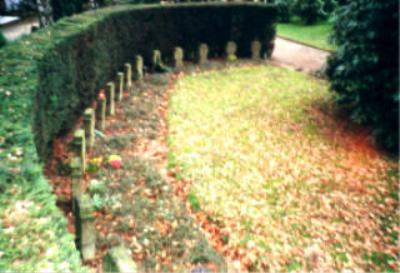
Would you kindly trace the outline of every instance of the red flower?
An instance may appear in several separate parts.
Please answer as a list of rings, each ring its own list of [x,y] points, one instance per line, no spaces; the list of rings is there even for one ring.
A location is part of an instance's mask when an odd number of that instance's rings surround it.
[[[114,169],[121,169],[123,166],[123,164],[121,160],[114,160],[109,162],[110,166]]]
[[[98,98],[100,100],[105,100],[105,95],[103,90],[102,89],[99,93]]]

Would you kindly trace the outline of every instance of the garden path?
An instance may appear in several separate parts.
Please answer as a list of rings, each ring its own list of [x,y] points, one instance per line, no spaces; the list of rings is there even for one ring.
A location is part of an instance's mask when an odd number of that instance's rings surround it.
[[[36,17],[30,17],[14,23],[0,27],[0,33],[1,31],[8,41],[13,41],[19,38],[24,35],[30,35],[32,26],[39,26],[39,23]]]
[[[305,73],[310,73],[322,67],[325,63],[330,53],[326,51],[318,49],[301,44],[278,37],[276,37],[275,42],[275,48],[273,53],[271,62],[276,65],[282,66],[291,67],[297,70],[307,72]]]

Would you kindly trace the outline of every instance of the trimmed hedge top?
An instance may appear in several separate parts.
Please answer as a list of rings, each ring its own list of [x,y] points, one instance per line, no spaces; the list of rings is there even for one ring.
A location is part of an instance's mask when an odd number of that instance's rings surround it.
[[[187,4],[183,5],[120,6],[98,10],[63,19],[51,27],[43,29],[31,35],[0,49],[0,192],[9,192],[13,185],[22,185],[24,190],[13,198],[37,199],[38,205],[47,208],[51,202],[50,214],[51,220],[48,228],[54,231],[60,241],[60,261],[65,260],[70,264],[78,265],[78,260],[71,239],[67,235],[65,221],[55,206],[55,201],[50,188],[43,176],[43,171],[40,162],[46,160],[50,153],[53,139],[68,131],[96,95],[98,90],[108,81],[113,78],[126,61],[133,61],[136,54],[142,55],[148,64],[152,49],[160,49],[165,60],[172,59],[172,53],[175,46],[183,47],[189,59],[193,59],[199,43],[208,43],[211,57],[222,56],[227,40],[234,40],[238,45],[238,57],[250,56],[250,42],[257,38],[263,43],[263,52],[272,53],[275,31],[274,26],[276,11],[274,6],[251,4]],[[10,241],[6,234],[0,234],[6,240],[0,240],[0,248],[7,251],[3,257],[10,259],[22,259],[18,253],[8,251]],[[36,262],[31,259],[32,267],[17,267],[29,271],[37,271],[43,269],[35,267]],[[76,271],[78,267],[70,266],[71,270]],[[0,261],[0,271],[4,265]],[[35,191],[35,197],[30,193]],[[0,208],[0,214],[4,208]]]

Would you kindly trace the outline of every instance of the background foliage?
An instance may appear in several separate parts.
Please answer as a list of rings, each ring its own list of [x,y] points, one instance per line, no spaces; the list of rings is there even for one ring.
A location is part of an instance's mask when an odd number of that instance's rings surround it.
[[[6,1],[4,0],[0,0],[0,14],[4,15],[5,14],[16,14],[23,17],[31,15],[37,11],[37,9],[36,0],[28,0],[12,1],[8,1],[8,5],[6,5]]]
[[[65,16],[71,16],[71,15],[83,12],[84,2],[88,2],[87,1],[79,0],[51,0],[51,4],[53,9],[53,16],[54,20],[57,20]]]
[[[379,1],[355,0],[340,8],[334,27],[334,38],[338,50],[329,58],[327,73],[333,89],[337,92],[337,101],[348,113],[355,122],[371,126],[379,142],[385,147],[393,151],[398,151],[398,112],[399,94],[398,85],[399,81],[398,30],[398,0]]]
[[[0,48],[6,45],[7,41],[3,34],[0,32]]]
[[[321,0],[295,0],[293,6],[293,10],[296,15],[300,16],[304,22],[305,24],[310,25],[314,23],[322,16],[323,12],[323,1]]]
[[[338,3],[336,0],[276,0],[273,2],[277,5],[278,13],[278,17],[281,22],[289,22],[292,16],[299,16],[305,24],[313,24],[319,20],[327,18],[332,16],[338,5]]]
[[[293,0],[276,0],[275,3],[277,7],[278,13],[278,17],[280,22],[289,22],[292,14],[292,10]]]

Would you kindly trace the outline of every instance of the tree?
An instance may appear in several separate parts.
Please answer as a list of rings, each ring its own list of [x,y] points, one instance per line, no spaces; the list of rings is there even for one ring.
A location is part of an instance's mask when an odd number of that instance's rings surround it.
[[[2,33],[1,31],[0,34],[0,48],[6,45],[7,44],[7,40]]]
[[[70,16],[74,14],[80,13],[84,11],[84,3],[89,1],[79,0],[51,0],[51,3],[53,8],[54,20],[58,20],[66,16]]]
[[[284,22],[288,22],[290,21],[292,5],[293,5],[293,0],[276,0],[275,3],[277,7],[279,21]]]
[[[299,16],[303,20],[305,24],[309,25],[315,23],[323,14],[323,4],[322,0],[296,0],[294,3],[293,8],[293,12]]]
[[[5,14],[6,12],[6,5],[5,0],[0,0],[0,14]]]
[[[338,6],[338,2],[335,0],[324,0],[323,3],[323,11],[325,16],[328,17],[335,11]]]
[[[398,34],[399,36],[398,15],[398,0],[373,1],[369,0],[352,0],[338,10],[334,28],[334,41],[337,46],[336,52],[332,54],[328,61],[327,74],[332,88],[337,94],[337,102],[343,109],[347,110],[352,120],[358,123],[368,125],[372,128],[378,142],[388,149],[398,152],[398,130],[399,76]]]
[[[39,22],[40,22],[40,26],[43,27],[47,26],[53,23],[53,11],[50,0],[36,0],[38,12]]]
[[[89,0],[89,6],[91,10],[95,10],[97,8],[97,4],[95,0]]]

